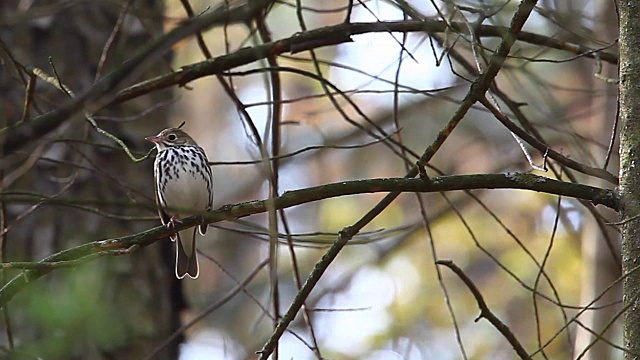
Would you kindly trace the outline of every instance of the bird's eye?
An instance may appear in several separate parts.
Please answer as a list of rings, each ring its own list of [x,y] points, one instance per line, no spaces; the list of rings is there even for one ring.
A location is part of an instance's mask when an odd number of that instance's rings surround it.
[[[173,134],[169,134],[167,137],[168,140],[171,141],[175,141],[177,139],[177,135]]]

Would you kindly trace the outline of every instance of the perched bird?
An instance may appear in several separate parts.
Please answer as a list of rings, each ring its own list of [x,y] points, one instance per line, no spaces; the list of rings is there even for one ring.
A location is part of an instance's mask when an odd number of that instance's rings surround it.
[[[155,136],[144,138],[156,145],[157,153],[154,164],[154,174],[156,201],[160,217],[163,224],[168,227],[174,227],[176,222],[185,217],[200,214],[205,211],[211,210],[213,202],[213,181],[212,174],[205,152],[189,135],[179,128],[167,128]],[[187,275],[192,278],[197,278],[199,274],[199,268],[195,244],[196,228],[179,231],[171,236],[171,240],[176,242],[176,258],[175,273],[177,278],[182,279]],[[200,235],[204,235],[207,229],[207,224],[203,224],[199,226]]]

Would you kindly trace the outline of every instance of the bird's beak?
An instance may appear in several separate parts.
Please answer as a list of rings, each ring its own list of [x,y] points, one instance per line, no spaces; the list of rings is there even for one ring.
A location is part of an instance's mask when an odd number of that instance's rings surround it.
[[[149,136],[151,137],[147,137],[144,139],[153,143],[159,143],[161,142],[161,138],[157,136]]]

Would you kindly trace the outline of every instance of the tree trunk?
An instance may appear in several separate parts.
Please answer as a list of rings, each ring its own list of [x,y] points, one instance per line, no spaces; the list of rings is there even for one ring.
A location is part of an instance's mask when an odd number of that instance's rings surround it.
[[[171,246],[165,241],[138,251],[131,256],[107,257],[71,270],[56,271],[18,296],[6,309],[10,319],[15,319],[12,328],[16,352],[47,358],[108,358],[131,359],[144,357],[179,326],[179,311],[184,303],[179,285],[173,275],[171,250],[161,248]],[[79,95],[93,84],[100,68],[102,77],[117,67],[138,49],[163,31],[163,2],[155,0],[136,1],[68,2],[2,0],[0,4],[0,18],[7,21],[0,29],[0,37],[3,47],[0,51],[1,128],[21,121],[28,77],[18,64],[38,68],[51,76],[57,73],[60,81]],[[97,211],[119,215],[133,215],[134,210],[111,203],[128,204],[135,202],[149,205],[147,210],[139,210],[137,215],[154,216],[152,159],[136,165],[107,138],[97,133],[82,116],[77,116],[68,120],[45,139],[36,139],[14,154],[0,154],[5,180],[18,174],[21,168],[29,169],[4,190],[31,188],[50,197],[58,195],[67,199],[95,199]],[[29,212],[29,206],[13,205],[6,207],[6,225],[10,227],[6,237],[7,261],[36,261],[61,250],[92,240],[130,234],[152,226],[153,222],[116,220],[90,212],[44,202]],[[142,138],[155,134],[166,125],[167,111],[157,111],[147,116],[155,118],[145,127],[130,121],[98,121],[99,125],[142,154],[151,147]],[[25,121],[68,101],[68,95],[36,77],[30,112]],[[142,99],[101,111],[98,116],[130,116],[138,114],[171,97],[171,91],[159,91]],[[128,14],[109,48],[103,67],[97,66],[125,7]],[[157,67],[146,67],[145,78],[166,71],[170,65],[155,58]],[[154,358],[178,359],[178,340]],[[5,281],[19,273],[6,272]]]
[[[618,3],[620,14],[620,34],[619,38],[620,52],[619,76],[620,80],[620,136],[621,140],[620,153],[620,183],[619,188],[622,201],[622,208],[621,219],[625,222],[622,228],[622,248],[623,272],[626,276],[623,288],[623,302],[626,309],[624,316],[624,345],[630,351],[626,353],[626,359],[636,359],[640,353],[640,302],[638,298],[640,291],[640,272],[637,268],[640,264],[640,130],[640,57],[637,52],[640,47],[640,8],[636,2],[627,2],[623,1]]]
[[[588,220],[583,229],[581,236],[582,262],[581,298],[580,304],[587,305],[604,293],[592,306],[604,306],[596,311],[586,311],[580,315],[579,320],[586,328],[578,326],[576,330],[576,339],[574,349],[574,359],[589,346],[589,350],[581,357],[585,360],[603,360],[619,358],[620,352],[613,350],[607,342],[598,340],[599,335],[615,344],[620,326],[611,327],[607,326],[621,309],[621,305],[611,306],[621,298],[622,284],[618,283],[613,289],[607,289],[621,276],[619,237],[618,229],[608,226],[603,229],[585,208],[584,217]],[[611,132],[617,109],[617,85],[593,76],[594,66],[592,61],[579,62],[584,68],[584,79],[589,82],[593,94],[604,94],[604,96],[592,96],[589,114],[589,137],[596,140],[600,145],[610,143]],[[608,39],[615,39],[618,34],[618,20],[616,14],[609,10],[610,4],[602,1],[599,6],[599,12],[603,17],[596,31]],[[597,207],[596,209],[606,222],[612,223],[617,221],[617,216],[614,212]],[[591,144],[590,150],[598,161],[605,159],[607,149]],[[617,67],[604,65],[602,75],[612,78],[617,77]],[[610,172],[617,172],[619,161],[614,151],[608,166]],[[612,185],[608,182],[601,180],[594,183],[606,189]],[[618,324],[622,324],[622,319],[618,319]]]

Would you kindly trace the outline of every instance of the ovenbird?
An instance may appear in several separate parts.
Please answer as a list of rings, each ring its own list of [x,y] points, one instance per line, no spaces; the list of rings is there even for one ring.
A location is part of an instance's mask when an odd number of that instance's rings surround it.
[[[156,145],[157,153],[154,164],[155,193],[160,219],[164,225],[171,228],[184,217],[200,214],[204,211],[211,210],[213,202],[213,180],[207,157],[203,149],[185,132],[179,128],[167,128],[155,136],[144,138]],[[187,275],[192,278],[197,278],[199,274],[199,268],[195,246],[196,228],[179,231],[171,236],[171,240],[176,242],[176,255],[175,274],[177,278],[182,279]],[[200,224],[199,229],[200,234],[204,235],[207,229],[207,224]]]

